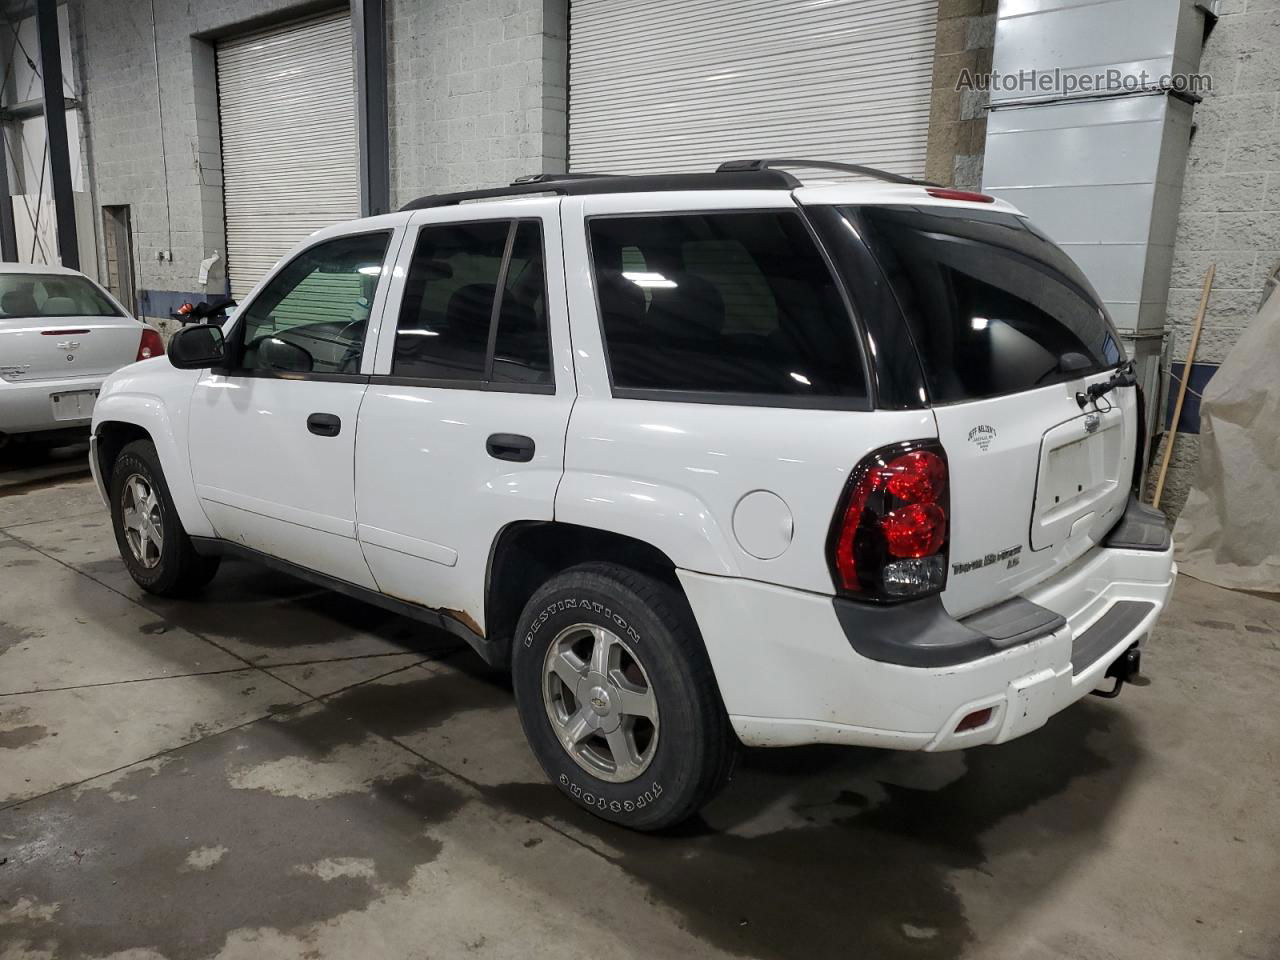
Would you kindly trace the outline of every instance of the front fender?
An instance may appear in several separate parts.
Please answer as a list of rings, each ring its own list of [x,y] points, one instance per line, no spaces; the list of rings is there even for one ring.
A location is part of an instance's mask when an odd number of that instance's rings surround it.
[[[555,521],[617,533],[647,543],[660,550],[679,568],[720,576],[739,576],[740,570],[728,540],[709,507],[692,492],[647,481],[606,474],[566,471],[556,494]]]
[[[199,502],[190,468],[188,428],[191,396],[200,371],[176,371],[162,357],[124,368],[109,377],[102,388],[94,410],[92,429],[95,442],[104,425],[110,423],[129,424],[145,430],[154,443],[170,494],[184,528],[189,535],[212,537],[215,533]]]

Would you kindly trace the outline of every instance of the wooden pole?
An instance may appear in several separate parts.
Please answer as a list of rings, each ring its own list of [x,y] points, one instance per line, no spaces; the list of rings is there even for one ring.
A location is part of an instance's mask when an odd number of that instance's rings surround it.
[[[1201,298],[1183,371],[1174,408],[1171,426],[1166,439],[1152,505],[1159,508],[1171,457],[1192,368],[1216,270],[1216,264],[1211,264],[1205,276]]]

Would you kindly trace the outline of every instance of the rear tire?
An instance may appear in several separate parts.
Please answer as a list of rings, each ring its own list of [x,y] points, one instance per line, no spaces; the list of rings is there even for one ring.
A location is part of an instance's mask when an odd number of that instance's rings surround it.
[[[607,563],[588,563],[563,571],[539,588],[524,608],[515,633],[512,667],[517,706],[529,744],[548,776],[566,796],[598,817],[638,830],[659,830],[692,816],[723,787],[729,776],[737,748],[693,614],[678,588],[629,568]]]
[[[109,494],[112,522],[119,551],[130,574],[138,585],[150,593],[168,597],[189,596],[205,586],[216,573],[221,559],[198,554],[182,525],[168,489],[154,445],[150,440],[136,440],[126,445],[117,456],[113,467]]]

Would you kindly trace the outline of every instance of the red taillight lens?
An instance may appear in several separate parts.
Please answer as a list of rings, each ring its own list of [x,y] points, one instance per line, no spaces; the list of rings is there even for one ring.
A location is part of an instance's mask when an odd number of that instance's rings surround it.
[[[945,538],[946,528],[946,514],[936,503],[911,503],[901,509],[890,512],[883,519],[881,523],[889,553],[896,558],[920,558],[932,555],[940,549]]]
[[[143,331],[135,362],[163,355],[165,351],[163,341],[159,333],[153,329],[147,328]]]
[[[837,515],[830,541],[831,565],[838,590],[877,600],[903,599],[939,591],[945,583],[949,497],[947,464],[944,451],[936,441],[919,441],[886,447],[869,455],[855,468],[848,491]]]
[[[926,190],[930,196],[941,199],[965,202],[988,203],[994,203],[995,197],[975,192],[944,188],[930,188]]]
[[[895,458],[884,469],[889,476],[887,487],[889,492],[906,503],[936,503],[945,490],[947,481],[947,468],[945,460],[936,453],[926,450],[915,450]]]

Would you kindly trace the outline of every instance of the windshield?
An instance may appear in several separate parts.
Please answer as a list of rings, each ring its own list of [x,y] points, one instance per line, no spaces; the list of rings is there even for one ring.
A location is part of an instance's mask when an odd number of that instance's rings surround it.
[[[83,277],[67,274],[15,273],[0,273],[0,318],[89,317],[116,317],[124,315],[92,282]]]
[[[949,403],[1010,394],[1086,376],[1115,366],[1124,358],[1123,349],[1097,295],[1072,260],[1025,219],[1010,214],[945,207],[865,207],[841,211],[865,224],[867,241],[890,280],[918,350],[933,403]]]

